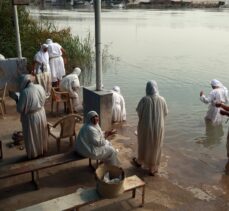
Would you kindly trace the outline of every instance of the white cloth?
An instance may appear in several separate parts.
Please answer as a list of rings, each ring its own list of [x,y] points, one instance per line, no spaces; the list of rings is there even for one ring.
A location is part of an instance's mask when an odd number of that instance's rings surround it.
[[[222,85],[222,83],[217,83],[217,85],[215,85],[219,88],[215,88],[209,93],[208,97],[204,95],[200,96],[200,100],[204,103],[209,105],[207,113],[205,117],[206,120],[211,121],[213,125],[217,125],[221,124],[223,120],[223,116],[220,113],[220,108],[215,107],[215,103],[221,103],[219,102],[226,103],[228,102],[228,93],[227,88]],[[212,80],[211,84],[211,86],[213,82]]]
[[[48,147],[48,139],[47,124],[46,115],[44,107],[46,97],[43,87],[37,84],[29,83],[28,85],[25,81],[27,78],[23,77],[21,80],[22,84],[27,84],[25,88],[20,91],[20,95],[19,100],[17,104],[17,110],[21,115],[21,120],[24,139],[27,155],[29,159],[35,158],[42,155],[46,152]]]
[[[46,93],[47,98],[49,95],[50,97],[51,91],[51,74],[48,72],[44,72],[42,73],[36,74],[36,82],[41,85],[44,89]]]
[[[121,122],[126,120],[126,114],[125,101],[122,95],[121,95],[119,87],[117,87],[117,86],[113,88],[112,93],[113,93],[112,100],[112,121],[115,122]]]
[[[78,111],[82,109],[82,105],[80,101],[80,84],[79,79],[77,74],[72,73],[63,78],[61,82],[60,83],[60,89],[61,91],[65,91],[69,92],[70,97],[72,98],[73,107],[74,111]]]
[[[34,61],[36,62],[35,67],[35,73],[42,73],[40,72],[44,71],[50,72],[49,60],[49,56],[48,52],[44,52],[42,49],[38,51],[34,57]],[[43,67],[43,71],[42,69]]]
[[[37,52],[34,58],[35,64],[35,69],[34,71],[36,75],[37,84],[38,83],[43,86],[43,87],[45,91],[47,96],[49,96],[51,91],[51,75],[49,63],[49,55],[47,51],[45,53],[42,48],[48,46],[45,44],[43,44],[40,50],[40,51]]]
[[[88,157],[92,159],[102,160],[104,163],[109,164],[116,165],[118,164],[117,155],[115,150],[109,141],[104,138],[104,135],[99,125],[93,125],[91,122],[91,118],[93,114],[96,115],[96,112],[95,112],[91,115],[90,111],[87,116],[87,118],[86,122],[80,130],[80,131],[76,139],[75,146],[75,148],[76,152],[85,157]]]
[[[164,135],[164,131],[165,117],[168,113],[168,110],[166,102],[164,98],[158,94],[157,87],[152,88],[154,81],[149,81],[146,88],[147,96],[143,97],[138,104],[136,111],[137,111],[139,119],[138,124],[137,132],[138,136],[138,162],[147,167],[152,171],[157,171],[160,163],[162,147],[163,143]]]
[[[1,54],[0,55],[0,60],[5,60],[5,56]]]
[[[48,44],[48,49],[49,59],[50,68],[51,70],[52,82],[56,82],[58,80],[62,80],[62,77],[66,74],[65,72],[64,61],[62,57],[61,45],[57,44],[59,43],[55,43],[51,42],[53,43]]]

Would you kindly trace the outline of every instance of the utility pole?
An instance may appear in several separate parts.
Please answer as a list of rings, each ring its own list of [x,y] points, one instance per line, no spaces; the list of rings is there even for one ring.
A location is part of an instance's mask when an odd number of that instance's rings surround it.
[[[17,5],[13,5],[14,15],[14,20],[16,35],[17,51],[18,58],[20,58],[21,60],[22,56],[21,45],[20,36],[19,25],[18,20]]]
[[[97,91],[101,91],[102,89],[102,63],[101,46],[101,0],[94,0],[95,18],[95,39],[96,57],[96,89]]]

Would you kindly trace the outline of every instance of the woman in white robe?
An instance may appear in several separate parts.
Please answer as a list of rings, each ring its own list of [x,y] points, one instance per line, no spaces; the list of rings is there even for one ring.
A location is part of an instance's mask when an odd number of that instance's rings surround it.
[[[210,122],[214,125],[218,125],[222,124],[223,118],[221,114],[220,116],[220,109],[215,106],[216,103],[227,103],[228,101],[228,91],[226,87],[219,81],[215,79],[213,79],[210,84],[211,84],[213,90],[210,92],[208,96],[205,96],[202,90],[200,93],[200,99],[203,103],[208,104],[209,104],[208,110],[206,114],[205,119]]]
[[[112,98],[112,104],[113,102],[112,109],[112,121],[115,122],[121,122],[126,120],[126,114],[125,101],[120,91],[120,87],[116,86],[114,86],[112,90],[113,95]]]
[[[19,80],[20,84],[20,95],[19,100],[17,103],[17,110],[21,115],[21,120],[24,139],[25,146],[28,158],[31,159],[42,156],[47,152],[48,144],[48,139],[47,124],[46,115],[44,107],[45,102],[46,98],[45,92],[42,86],[38,84],[33,84],[31,81],[31,75],[22,75]]]
[[[116,151],[108,140],[106,140],[104,134],[101,129],[98,123],[99,119],[98,115],[95,111],[91,111],[87,113],[86,122],[80,130],[80,131],[76,139],[75,146],[75,148],[76,152],[85,157],[87,157],[93,159],[100,160],[107,164],[117,165],[118,163],[117,155]]]
[[[74,111],[77,112],[82,110],[82,104],[80,101],[80,87],[79,76],[81,72],[81,69],[77,67],[78,68],[74,68],[73,72],[65,77],[64,77],[60,83],[60,90],[62,91],[66,91],[68,92],[71,99],[72,100],[73,108]]]
[[[151,80],[147,82],[146,89],[146,96],[141,99],[138,105],[136,110],[139,118],[137,132],[138,130],[138,157],[133,159],[134,163],[138,166],[143,166],[149,169],[149,174],[153,176],[158,170],[160,162],[161,157],[164,134],[165,117],[168,113],[167,105],[165,99],[159,95],[158,89],[156,81]]]
[[[49,63],[48,45],[47,44],[43,44],[40,49],[36,54],[34,58],[35,65],[34,69],[34,73],[36,77],[37,83],[41,85],[44,89],[46,93],[46,96],[49,97],[51,92],[51,73]]]

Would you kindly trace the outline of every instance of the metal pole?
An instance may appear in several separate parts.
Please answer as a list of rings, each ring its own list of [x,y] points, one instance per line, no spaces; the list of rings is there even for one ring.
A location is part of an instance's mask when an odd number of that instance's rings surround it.
[[[101,16],[100,18],[101,10],[101,0],[94,0],[95,18],[95,39],[96,57],[96,89],[97,91],[101,91],[102,89],[102,63],[101,46]]]
[[[14,19],[16,34],[17,50],[18,58],[22,58],[21,44],[20,39],[20,33],[19,29],[18,16],[17,9],[17,5],[13,5],[14,13]]]

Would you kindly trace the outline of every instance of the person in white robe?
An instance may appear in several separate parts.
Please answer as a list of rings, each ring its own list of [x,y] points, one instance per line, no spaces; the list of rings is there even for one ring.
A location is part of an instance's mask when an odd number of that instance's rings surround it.
[[[54,43],[51,39],[47,39],[46,42],[46,44],[48,44],[49,62],[51,70],[51,74],[53,86],[59,86],[59,82],[61,81],[63,77],[66,73],[65,71],[64,60],[62,56],[64,54],[66,54],[64,49],[63,48],[59,43],[55,42]]]
[[[73,110],[76,112],[82,111],[83,107],[82,108],[82,103],[80,99],[80,87],[79,76],[81,72],[81,69],[77,67],[76,67],[71,74],[68,75],[64,77],[60,83],[60,90],[62,91],[66,91],[68,92],[70,97],[72,101],[73,106]]]
[[[36,82],[42,86],[43,86],[44,89],[46,93],[46,96],[49,97],[51,92],[51,73],[49,63],[48,45],[47,44],[43,44],[40,49],[36,54],[34,58],[34,64],[35,62],[34,69],[34,73],[36,77]]]
[[[19,79],[20,89],[20,94],[19,99],[17,103],[17,110],[21,115],[21,120],[24,139],[25,146],[28,158],[31,159],[36,158],[43,155],[47,152],[48,146],[48,138],[47,121],[44,106],[46,98],[45,92],[42,86],[38,84],[34,84],[31,80],[32,75],[26,74],[28,75],[21,75]]]
[[[168,114],[168,110],[167,105],[165,100],[159,93],[156,81],[152,80],[147,82],[146,89],[146,96],[141,99],[136,109],[139,119],[137,128],[138,148],[138,157],[133,159],[135,166],[140,167],[144,167],[149,169],[149,173],[152,177],[157,172],[159,167],[161,158],[163,141],[164,140],[165,118]]]
[[[100,127],[98,123],[99,122],[99,118],[98,114],[94,111],[90,111],[87,115],[85,124],[83,126],[80,130],[75,142],[75,148],[76,152],[80,154],[82,156],[87,157],[89,158],[103,161],[105,164],[118,165],[119,163],[117,157],[117,153],[115,149],[112,145],[105,137],[110,136],[110,132],[104,134]]]
[[[218,125],[222,124],[223,118],[219,113],[220,109],[214,105],[217,103],[227,103],[228,101],[228,90],[221,82],[216,79],[213,79],[210,83],[212,87],[212,91],[210,92],[208,96],[205,96],[203,91],[200,92],[200,100],[204,103],[209,105],[208,108],[208,110],[205,117],[205,120],[212,123],[214,125]]]
[[[114,86],[112,90],[113,95],[112,98],[112,122],[121,122],[126,120],[126,114],[125,101],[121,93],[120,88],[119,86]]]

